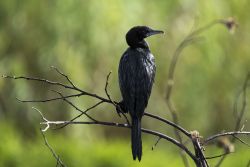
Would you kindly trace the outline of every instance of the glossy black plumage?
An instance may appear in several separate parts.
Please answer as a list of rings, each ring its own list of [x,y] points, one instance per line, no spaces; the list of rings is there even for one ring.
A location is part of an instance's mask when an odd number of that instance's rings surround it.
[[[141,128],[141,119],[147,106],[151,91],[154,80],[156,68],[155,63],[154,57],[150,51],[147,42],[143,39],[149,36],[156,34],[163,33],[162,31],[152,30],[151,28],[144,26],[136,26],[129,30],[126,36],[126,40],[129,47],[122,56],[120,61],[118,73],[119,77],[119,83],[121,92],[123,99],[121,103],[123,109],[130,114],[132,122],[131,136],[132,152],[134,161],[137,157],[140,162],[142,153]]]

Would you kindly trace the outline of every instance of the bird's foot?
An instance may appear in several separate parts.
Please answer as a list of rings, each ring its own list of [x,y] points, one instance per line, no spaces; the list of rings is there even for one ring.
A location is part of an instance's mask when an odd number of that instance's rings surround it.
[[[128,113],[128,112],[125,108],[124,102],[122,100],[121,102],[117,103],[116,108],[116,110],[119,116],[120,116],[121,113]]]

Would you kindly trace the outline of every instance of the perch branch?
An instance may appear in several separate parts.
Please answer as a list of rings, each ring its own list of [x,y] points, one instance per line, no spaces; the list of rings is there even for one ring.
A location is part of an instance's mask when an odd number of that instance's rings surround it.
[[[44,124],[48,126],[49,125],[54,125],[59,126],[57,125],[74,124],[80,124],[97,125],[101,125],[117,127],[130,128],[131,128],[131,126],[127,124],[111,122],[99,121],[93,122],[75,121],[50,121],[45,118],[43,123],[42,121],[40,124]],[[197,161],[196,157],[189,151],[187,147],[186,147],[182,144],[176,140],[166,135],[159,132],[147,129],[141,128],[142,132],[156,136],[157,136],[170,142],[174,144],[185,151],[194,161]],[[43,131],[48,130],[47,126]],[[41,112],[38,113],[42,114]]]

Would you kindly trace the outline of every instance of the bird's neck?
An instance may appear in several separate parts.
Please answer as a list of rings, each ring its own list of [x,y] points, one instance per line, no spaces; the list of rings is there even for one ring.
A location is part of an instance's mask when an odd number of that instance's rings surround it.
[[[149,47],[146,41],[144,39],[140,41],[131,40],[133,41],[127,41],[128,45],[132,48],[138,48],[149,49]]]
[[[143,40],[139,42],[138,43],[138,47],[140,48],[149,49],[149,47],[148,43],[144,40]]]

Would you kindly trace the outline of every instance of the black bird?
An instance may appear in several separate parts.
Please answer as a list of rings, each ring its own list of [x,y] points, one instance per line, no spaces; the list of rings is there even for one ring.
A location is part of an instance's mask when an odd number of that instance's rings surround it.
[[[154,30],[146,26],[135,26],[128,31],[126,35],[126,40],[129,47],[122,56],[120,60],[119,68],[118,72],[119,78],[119,84],[123,100],[119,103],[121,108],[125,112],[129,112],[132,121],[131,138],[131,142],[133,158],[135,161],[137,157],[140,162],[142,153],[141,128],[141,121],[144,111],[147,106],[151,91],[154,80],[156,69],[154,57],[151,53],[149,47],[147,43],[144,39],[152,35],[163,33],[164,31]]]

